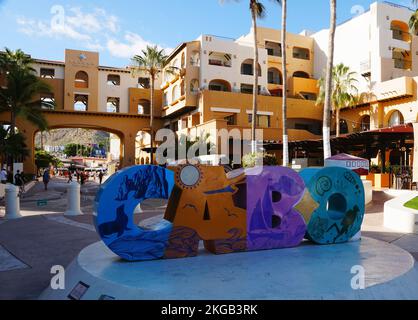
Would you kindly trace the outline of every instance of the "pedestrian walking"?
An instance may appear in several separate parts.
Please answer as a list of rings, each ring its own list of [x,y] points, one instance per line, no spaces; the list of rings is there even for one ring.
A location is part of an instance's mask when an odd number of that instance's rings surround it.
[[[102,184],[103,176],[104,176],[103,171],[100,171],[98,177],[99,177],[99,181],[100,185]]]
[[[7,178],[8,174],[6,168],[2,168],[2,170],[0,172],[0,180],[1,184],[6,184],[7,182]]]
[[[67,183],[69,183],[73,181],[73,173],[70,171],[68,171],[68,179]]]
[[[21,188],[21,192],[24,193],[25,193],[25,187],[26,179],[24,171],[23,171],[20,173],[21,177],[21,181],[22,183]]]
[[[45,189],[45,191],[47,191],[49,180],[50,182],[50,176],[49,169],[45,169],[44,173],[43,174],[43,181]]]
[[[22,173],[21,175],[20,170],[17,170],[17,171],[14,177],[14,184],[19,187],[19,197],[24,191],[23,187],[24,183],[22,176]]]

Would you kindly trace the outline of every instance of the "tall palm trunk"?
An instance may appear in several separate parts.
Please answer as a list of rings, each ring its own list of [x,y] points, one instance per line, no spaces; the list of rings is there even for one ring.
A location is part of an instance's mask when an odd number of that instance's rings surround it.
[[[283,146],[283,166],[286,167],[289,165],[289,156],[288,141],[287,118],[287,63],[286,40],[286,29],[287,21],[286,23],[287,15],[287,0],[282,0],[282,32],[281,36],[282,42],[281,40],[282,52],[282,64],[283,86],[282,113]]]
[[[323,114],[323,143],[324,159],[331,157],[332,153],[331,153],[330,130],[330,117],[331,109],[332,87],[332,74],[334,55],[334,44],[336,25],[336,0],[330,0],[330,29],[329,33],[328,54],[328,58],[326,72],[325,97],[324,109]]]
[[[154,150],[153,151],[154,143],[154,97],[155,79],[155,75],[151,75],[151,83],[150,102],[150,140],[151,138],[150,144],[151,148],[150,155],[150,164],[154,164],[153,160]]]
[[[340,135],[340,110],[337,106],[336,111],[336,137],[339,137]]]
[[[251,144],[251,148],[253,154],[257,151],[256,132],[257,118],[258,82],[258,75],[259,71],[258,64],[259,57],[258,53],[257,36],[257,18],[255,10],[251,10],[252,16],[253,31],[254,39],[254,62],[253,71],[254,75],[253,92],[253,103],[252,116],[251,139],[252,139]]]

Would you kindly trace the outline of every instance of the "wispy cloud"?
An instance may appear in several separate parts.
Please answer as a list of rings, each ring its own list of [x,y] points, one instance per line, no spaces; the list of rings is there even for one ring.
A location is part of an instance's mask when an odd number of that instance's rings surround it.
[[[73,40],[86,41],[90,41],[92,37],[88,34],[80,32],[67,23],[63,24],[53,24],[40,20],[30,19],[23,17],[19,17],[17,20],[18,25],[20,26],[19,31],[29,36],[49,37],[59,39],[68,38]]]
[[[46,37],[57,39],[69,39],[79,41],[80,45],[90,50],[97,51],[107,50],[112,56],[120,58],[129,58],[145,49],[147,45],[155,45],[151,42],[144,39],[138,34],[128,31],[121,31],[120,21],[118,17],[109,13],[105,10],[101,8],[97,8],[89,12],[84,12],[81,7],[71,7],[67,8],[59,7],[52,10],[51,21],[29,18],[22,16],[16,19],[20,32],[29,36]],[[166,48],[166,52],[172,49]]]
[[[128,58],[132,57],[136,54],[138,54],[144,49],[148,46],[156,45],[150,42],[145,40],[139,35],[135,33],[129,31],[125,33],[123,41],[121,41],[114,39],[109,39],[106,46],[108,50],[113,56],[123,58]],[[161,49],[166,49],[164,50],[168,52],[172,50],[169,48],[164,48],[161,46],[157,46]]]

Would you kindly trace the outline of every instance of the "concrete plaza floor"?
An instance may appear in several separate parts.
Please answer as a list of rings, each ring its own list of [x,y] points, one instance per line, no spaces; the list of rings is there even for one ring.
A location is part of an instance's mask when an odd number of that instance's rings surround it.
[[[100,240],[93,227],[92,207],[95,194],[99,186],[96,182],[91,181],[86,183],[81,189],[81,207],[84,215],[75,217],[64,217],[63,213],[66,208],[66,180],[55,178],[50,181],[49,191],[44,191],[42,182],[38,183],[23,197],[21,204],[21,212],[24,218],[10,221],[5,221],[1,219],[4,214],[4,204],[0,203],[0,299],[37,299],[44,289],[49,285],[52,275],[50,271],[52,266],[59,265],[66,267],[78,254],[83,248]],[[409,252],[418,260],[418,235],[396,233],[383,227],[383,203],[393,197],[382,191],[374,191],[372,204],[368,205],[362,232],[364,236],[391,243]],[[142,205],[143,213],[135,216],[138,221],[155,217],[161,214],[161,203],[153,202]]]

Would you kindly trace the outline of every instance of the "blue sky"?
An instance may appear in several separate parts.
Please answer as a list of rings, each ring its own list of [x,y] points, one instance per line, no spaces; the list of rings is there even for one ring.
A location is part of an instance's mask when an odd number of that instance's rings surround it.
[[[131,56],[148,44],[156,44],[168,50],[177,46],[180,42],[194,40],[201,34],[211,34],[235,38],[247,33],[252,25],[248,9],[248,0],[227,0],[222,4],[217,0],[98,0],[36,0],[0,0],[0,48],[7,47],[13,49],[20,48],[36,58],[63,60],[65,48],[100,51],[100,64],[112,66],[125,66],[129,64]],[[329,0],[290,0],[288,7],[288,28],[290,32],[298,33],[304,29],[316,31],[325,28],[329,25]],[[360,11],[368,8],[372,0],[338,0],[338,21],[342,22],[354,16]],[[279,29],[281,24],[281,7],[268,0],[264,1],[268,12],[267,17],[259,22],[260,25]],[[411,6],[411,0],[393,0],[394,3]]]

